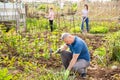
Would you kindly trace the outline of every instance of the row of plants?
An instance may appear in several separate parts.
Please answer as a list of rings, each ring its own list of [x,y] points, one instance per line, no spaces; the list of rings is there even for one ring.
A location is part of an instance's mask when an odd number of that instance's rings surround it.
[[[52,48],[53,50],[57,50],[59,39],[60,34],[59,36],[55,36],[59,34],[58,32],[54,31],[54,32],[50,34],[51,33],[38,33],[28,34],[30,33],[24,34],[12,34],[16,31],[15,30],[11,30],[7,33],[1,32],[1,39],[0,41],[2,42],[0,48],[1,51],[4,52],[8,52],[5,54],[9,53],[7,54],[20,55],[25,57],[29,57],[33,56],[37,58],[39,58],[41,55],[47,58],[49,58],[49,49]],[[44,46],[45,45],[47,46]]]
[[[119,24],[116,22],[90,22],[90,33],[105,33],[118,31],[120,28],[120,24]]]
[[[112,31],[118,31],[120,27],[120,25],[118,23],[114,22],[108,23],[110,22],[90,22],[90,33],[95,34],[100,33],[104,34]],[[63,21],[65,20],[61,18],[61,20],[60,21],[56,20],[54,22],[54,27],[53,25],[54,30],[61,31],[61,30],[65,31],[69,31],[73,33],[79,33],[81,31],[80,27],[81,23],[78,21],[73,22],[72,20],[72,22],[68,21]],[[42,31],[46,31],[46,30],[50,31],[49,23],[48,19],[43,18],[35,19],[37,18],[32,19],[28,18],[27,21],[27,27],[28,31],[33,31],[34,30],[38,32]]]
[[[33,31],[34,29],[37,33],[38,32],[46,30],[50,31],[49,24],[49,23],[48,19],[44,18],[38,18],[40,19],[33,18],[35,19],[28,18],[27,21],[26,25],[27,23],[27,30],[29,31]],[[53,27],[55,29],[57,29],[57,25],[55,21]]]
[[[108,32],[109,30],[109,28],[107,27],[101,26],[97,26],[95,27],[94,27],[90,29],[90,33],[96,34],[97,33],[103,33],[103,34]]]
[[[108,34],[107,34],[105,38],[106,42],[100,47],[98,48],[94,51],[94,55],[96,58],[97,63],[100,64],[104,65],[105,66],[110,64],[108,63],[111,63],[115,61],[119,63],[120,61],[120,31],[117,32]]]
[[[0,33],[0,51],[0,64],[2,68],[3,66],[3,71],[1,68],[0,80],[28,80],[26,79],[32,80],[30,79],[37,80],[44,80],[48,79],[53,80],[51,79],[55,80],[59,78],[57,77],[60,76],[59,79],[60,80],[63,78],[61,74],[62,73],[56,73],[56,78],[53,71],[50,72],[46,71],[45,72],[46,68],[44,67],[43,66],[47,65],[46,64],[41,66],[38,62],[38,61],[40,57],[45,57],[43,58],[48,59],[50,58],[49,49],[49,45],[51,49],[55,50],[57,49],[57,45],[59,41],[55,39],[60,36],[55,36],[59,34],[58,33],[54,31],[52,34],[48,33],[44,35],[44,33],[40,33],[30,34],[28,33],[24,34],[26,35],[17,33],[13,34],[15,31],[15,29],[8,31],[7,33],[1,30],[0,31],[1,35]],[[39,70],[36,73],[36,71],[38,68]],[[4,70],[4,67],[8,68]],[[48,43],[51,42],[51,44]],[[10,75],[8,74],[11,73]],[[34,74],[31,74],[32,73]],[[29,76],[31,77],[28,77]]]

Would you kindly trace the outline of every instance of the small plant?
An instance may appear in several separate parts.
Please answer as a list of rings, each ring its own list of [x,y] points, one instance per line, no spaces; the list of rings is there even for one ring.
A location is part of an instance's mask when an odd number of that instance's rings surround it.
[[[100,47],[96,49],[94,53],[94,57],[95,55],[97,60],[98,59],[97,61],[100,65],[101,63],[104,64],[106,63],[105,54],[106,56],[106,51],[105,47]]]
[[[11,80],[12,79],[12,75],[8,73],[8,69],[6,68],[2,69],[0,71],[0,80]]]
[[[50,57],[49,53],[45,53],[41,55],[46,59],[49,59]]]

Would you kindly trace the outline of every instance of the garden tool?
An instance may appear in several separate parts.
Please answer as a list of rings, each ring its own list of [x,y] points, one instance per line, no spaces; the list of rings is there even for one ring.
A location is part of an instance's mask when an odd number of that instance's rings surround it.
[[[85,21],[87,18],[88,17],[83,17],[82,20],[82,22],[86,22]]]
[[[61,53],[61,49],[60,48],[56,50],[55,53],[61,54],[59,53]]]
[[[50,47],[49,54],[50,52],[50,58],[52,55],[53,51]]]
[[[59,54],[61,53],[61,49],[60,48],[55,51],[55,52],[51,49],[49,50],[50,56],[51,58],[52,54]],[[53,52],[54,52],[55,53],[53,53]]]

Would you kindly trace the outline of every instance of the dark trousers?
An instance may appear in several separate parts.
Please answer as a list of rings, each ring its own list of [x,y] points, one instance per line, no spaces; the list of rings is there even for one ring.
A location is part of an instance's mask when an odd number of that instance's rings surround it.
[[[73,67],[72,70],[79,73],[86,73],[86,69],[90,64],[90,62],[85,61],[87,60],[81,59],[77,61]],[[66,51],[62,51],[61,53],[61,57],[63,65],[65,68],[66,69],[67,69],[72,58],[72,55],[74,55],[70,52]]]
[[[49,23],[50,27],[52,33],[53,30],[53,20],[49,20]]]
[[[88,19],[87,17],[85,21],[82,21],[81,30],[83,33],[84,29],[84,22],[86,22],[86,29],[88,33],[89,31],[89,17]],[[85,18],[84,16],[83,19],[85,19]]]

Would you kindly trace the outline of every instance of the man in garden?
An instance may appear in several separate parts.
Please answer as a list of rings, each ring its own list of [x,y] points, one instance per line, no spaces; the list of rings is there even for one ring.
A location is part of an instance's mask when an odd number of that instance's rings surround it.
[[[90,56],[87,45],[86,44],[82,39],[76,36],[74,36],[68,33],[63,33],[61,37],[61,38],[65,43],[66,44],[62,46],[58,51],[58,53],[60,53],[62,61],[63,64],[66,70],[65,74],[66,72],[69,76],[69,73],[71,70],[79,73],[82,78],[86,78],[86,69],[90,64]],[[71,52],[65,50],[68,48],[69,48]]]

